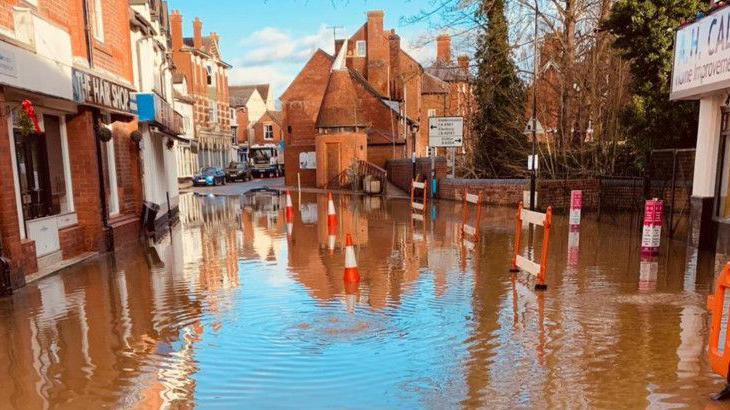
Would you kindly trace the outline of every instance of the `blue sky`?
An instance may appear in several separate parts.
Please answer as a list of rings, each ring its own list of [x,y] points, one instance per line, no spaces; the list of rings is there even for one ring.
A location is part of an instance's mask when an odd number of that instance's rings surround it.
[[[191,36],[193,18],[198,15],[203,21],[204,36],[215,30],[221,37],[221,46],[224,59],[234,66],[230,74],[230,81],[232,85],[268,82],[272,84],[277,99],[318,47],[332,53],[333,45],[333,35],[331,26],[343,26],[338,29],[338,37],[349,36],[366,21],[367,10],[380,9],[385,10],[385,29],[395,28],[402,38],[402,47],[424,64],[432,62],[435,57],[434,31],[425,20],[412,24],[405,20],[417,16],[421,10],[432,10],[437,0],[209,0],[169,0],[170,10],[179,9],[183,15],[185,36]]]

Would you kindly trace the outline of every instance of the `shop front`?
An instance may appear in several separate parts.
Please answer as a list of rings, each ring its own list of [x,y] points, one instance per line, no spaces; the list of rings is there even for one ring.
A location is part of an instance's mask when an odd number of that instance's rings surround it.
[[[72,169],[83,190],[77,197],[89,205],[77,211],[79,222],[87,228],[86,247],[103,251],[111,251],[138,239],[142,197],[139,149],[133,138],[133,133],[136,129],[136,115],[137,108],[133,89],[117,80],[104,77],[99,74],[74,67],[72,76],[73,98],[78,105],[77,114],[68,120],[72,128],[70,134],[73,141],[71,151],[73,159]]]
[[[138,108],[139,130],[142,135],[141,147],[143,163],[144,199],[159,206],[159,211],[156,217],[154,229],[157,238],[170,221],[176,219],[178,214],[179,190],[177,177],[178,167],[178,155],[177,144],[190,145],[189,139],[181,137],[184,133],[184,123],[183,116],[174,110],[171,105],[155,93],[136,93],[136,99]]]
[[[699,100],[699,117],[691,203],[689,244],[692,249],[730,255],[730,200],[728,194],[730,190],[730,147],[728,121],[730,110],[730,49],[725,28],[730,25],[730,8],[726,6],[715,9],[712,13],[678,29],[676,33],[670,99],[675,101],[684,100]]]

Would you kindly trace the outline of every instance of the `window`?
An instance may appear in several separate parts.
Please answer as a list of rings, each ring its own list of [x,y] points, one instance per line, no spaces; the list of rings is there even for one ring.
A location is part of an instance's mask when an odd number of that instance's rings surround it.
[[[365,57],[367,54],[367,45],[366,41],[362,40],[358,40],[356,43],[356,55],[359,57]]]
[[[267,140],[272,140],[274,139],[274,135],[273,126],[272,124],[265,124],[264,127],[264,139]]]
[[[431,117],[436,117],[436,109],[428,109],[428,115],[429,119]]]
[[[213,104],[211,105],[210,114],[210,122],[213,123],[217,123],[218,121],[218,108],[217,104]]]
[[[211,66],[207,66],[207,84],[209,85],[213,85],[212,67]]]
[[[102,0],[93,0],[94,4],[92,10],[90,10],[90,21],[92,28],[93,35],[96,40],[100,42],[104,42],[104,30],[103,19]]]

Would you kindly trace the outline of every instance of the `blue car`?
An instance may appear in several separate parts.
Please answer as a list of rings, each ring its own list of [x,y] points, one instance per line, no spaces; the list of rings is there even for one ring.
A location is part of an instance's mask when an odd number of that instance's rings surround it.
[[[208,167],[201,169],[201,171],[193,177],[193,186],[211,186],[226,185],[226,176],[225,172],[222,168],[216,167]]]

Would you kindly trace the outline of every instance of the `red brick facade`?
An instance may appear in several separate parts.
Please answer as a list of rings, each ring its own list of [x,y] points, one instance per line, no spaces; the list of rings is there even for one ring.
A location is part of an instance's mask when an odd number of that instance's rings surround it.
[[[267,111],[253,127],[253,133],[252,143],[260,145],[267,144],[277,144],[284,139],[284,135],[282,125],[281,113]],[[265,128],[268,124],[272,129],[272,139],[266,139],[266,130]]]

